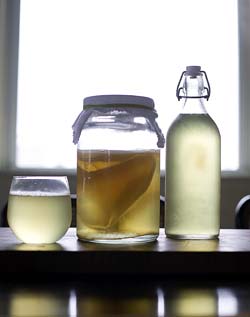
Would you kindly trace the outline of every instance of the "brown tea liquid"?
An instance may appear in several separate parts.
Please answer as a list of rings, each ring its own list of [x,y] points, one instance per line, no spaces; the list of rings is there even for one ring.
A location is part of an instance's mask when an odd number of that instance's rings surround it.
[[[160,212],[159,208],[160,186],[160,170],[159,166],[160,156],[159,150],[139,151],[79,150],[77,160],[77,234],[79,239],[88,240],[99,242],[106,241],[113,241],[139,237],[139,240],[151,241],[157,238],[159,231],[159,224]]]

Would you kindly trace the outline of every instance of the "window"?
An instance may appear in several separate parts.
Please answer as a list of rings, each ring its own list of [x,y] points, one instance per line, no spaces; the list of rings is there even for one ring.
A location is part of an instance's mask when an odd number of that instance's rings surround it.
[[[19,58],[16,139],[16,153],[15,164],[17,168],[76,168],[76,149],[72,142],[71,125],[82,108],[82,101],[84,97],[97,94],[134,94],[148,96],[154,98],[159,117],[158,122],[165,135],[170,124],[181,108],[175,96],[175,90],[180,75],[187,65],[201,65],[208,75],[211,86],[211,97],[206,106],[209,113],[214,119],[219,127],[222,137],[222,170],[227,171],[236,171],[240,168],[239,141],[238,60],[238,13],[236,0],[188,0],[167,1],[163,0],[129,0],[125,1],[111,0],[53,0],[21,1],[20,16]],[[162,168],[164,168],[164,151],[162,151]]]

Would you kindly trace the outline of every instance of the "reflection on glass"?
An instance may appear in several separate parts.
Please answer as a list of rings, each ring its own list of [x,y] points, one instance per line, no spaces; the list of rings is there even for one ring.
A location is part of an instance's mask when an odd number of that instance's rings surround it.
[[[138,317],[153,316],[158,316],[158,304],[156,290],[152,288],[142,287],[139,285],[133,285],[133,283],[126,285],[126,283],[118,284],[113,281],[109,282],[106,281],[100,285],[89,285],[78,290],[77,295],[77,316],[134,316]]]
[[[71,290],[70,293],[69,303],[68,312],[69,316],[77,316],[77,301],[76,294],[74,290]]]
[[[9,316],[21,317],[25,317],[58,316],[68,316],[68,298],[61,295],[60,296],[55,293],[43,291],[32,290],[32,289],[28,290],[22,289],[14,292],[10,300],[9,312]]]
[[[217,239],[213,239],[215,240],[186,240],[180,241],[180,242],[177,248],[178,248],[179,251],[183,250],[185,251],[198,252],[218,251],[219,240]]]
[[[164,294],[162,289],[158,288],[157,290],[158,304],[157,306],[158,310],[158,317],[164,317],[165,315],[165,307],[164,298]]]
[[[137,317],[156,316],[161,317],[166,316],[193,317],[238,316],[242,311],[239,303],[237,299],[238,294],[237,289],[229,288],[219,288],[214,285],[207,286],[187,287],[182,284],[169,282],[165,285],[154,284],[149,281],[146,284],[139,281],[137,283],[122,281],[119,283],[111,279],[102,279],[97,283],[94,281],[85,282],[78,281],[77,284],[52,283],[26,284],[26,286],[7,284],[2,284],[0,288],[0,316],[31,317],[44,316],[48,317],[65,316],[93,317],[108,316],[133,316]],[[240,299],[248,305],[249,293],[249,286],[243,290],[245,298]]]
[[[63,250],[63,248],[59,243],[43,244],[36,244],[18,243],[20,244],[16,244],[13,248],[13,250],[22,251],[59,251]]]
[[[218,308],[219,316],[237,316],[238,314],[238,304],[237,299],[233,292],[231,290],[224,288],[219,288],[218,291]]]
[[[143,298],[119,298],[121,299],[115,298],[108,298],[105,296],[101,297],[86,297],[81,299],[77,306],[78,316],[99,316],[122,315],[128,315],[132,314],[132,316],[157,316],[157,302],[155,299]]]
[[[216,293],[212,290],[206,289],[190,289],[186,288],[188,289],[183,289],[177,292],[176,293],[172,300],[171,306],[173,310],[171,311],[175,316],[184,317],[197,317],[195,316],[204,317],[208,317],[217,316],[217,297]]]

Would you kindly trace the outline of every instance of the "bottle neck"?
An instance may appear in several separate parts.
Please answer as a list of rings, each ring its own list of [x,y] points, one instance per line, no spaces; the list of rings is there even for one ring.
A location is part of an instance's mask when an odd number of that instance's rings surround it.
[[[183,101],[183,105],[181,113],[190,114],[206,114],[207,112],[204,105],[203,92],[204,94],[204,85],[202,75],[197,75],[199,76],[185,76],[185,78],[183,88],[184,96]]]

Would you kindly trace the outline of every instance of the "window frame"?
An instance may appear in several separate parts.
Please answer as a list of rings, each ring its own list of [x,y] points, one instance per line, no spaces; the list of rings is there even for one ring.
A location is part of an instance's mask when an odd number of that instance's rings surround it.
[[[2,55],[0,55],[0,64],[2,71],[0,74],[0,79],[2,91],[0,90],[0,102],[1,130],[0,139],[1,149],[5,150],[0,152],[0,170],[12,169],[15,165],[15,159],[16,149],[15,145],[16,133],[16,120],[17,98],[17,87],[18,65],[19,30],[20,4],[20,0],[2,0],[0,3],[0,44]]]
[[[24,173],[29,174],[33,173],[40,174],[64,174],[75,175],[75,169],[69,169],[29,168],[31,169],[16,167],[15,163],[16,149],[16,122],[17,100],[18,64],[19,31],[20,9],[20,0],[2,0],[0,4],[0,16],[3,27],[0,33],[0,43],[3,47],[3,53],[0,57],[0,64],[4,65],[3,73],[0,75],[0,79],[3,84],[2,92],[6,92],[0,98],[0,116],[4,119],[2,123],[3,126],[0,137],[0,146],[5,150],[0,153],[0,170],[4,171],[8,170],[20,174]],[[248,107],[248,100],[250,100],[250,91],[246,85],[250,80],[250,62],[248,62],[248,57],[250,53],[250,42],[248,38],[248,31],[250,28],[250,3],[246,0],[238,0],[239,59],[239,169],[234,171],[222,171],[222,177],[246,177],[250,176],[250,146],[249,142],[250,128],[250,123],[248,123],[248,117],[250,120],[250,107]],[[162,171],[162,177],[166,172]]]
[[[250,132],[250,124],[247,119],[250,119],[250,109],[249,105],[250,97],[250,91],[248,85],[250,81],[250,64],[249,60],[250,48],[249,32],[250,26],[250,2],[247,0],[238,0],[238,19],[239,23],[238,27],[239,45],[239,151],[240,165],[239,169],[235,175],[242,176],[250,176],[250,140],[249,136]]]

